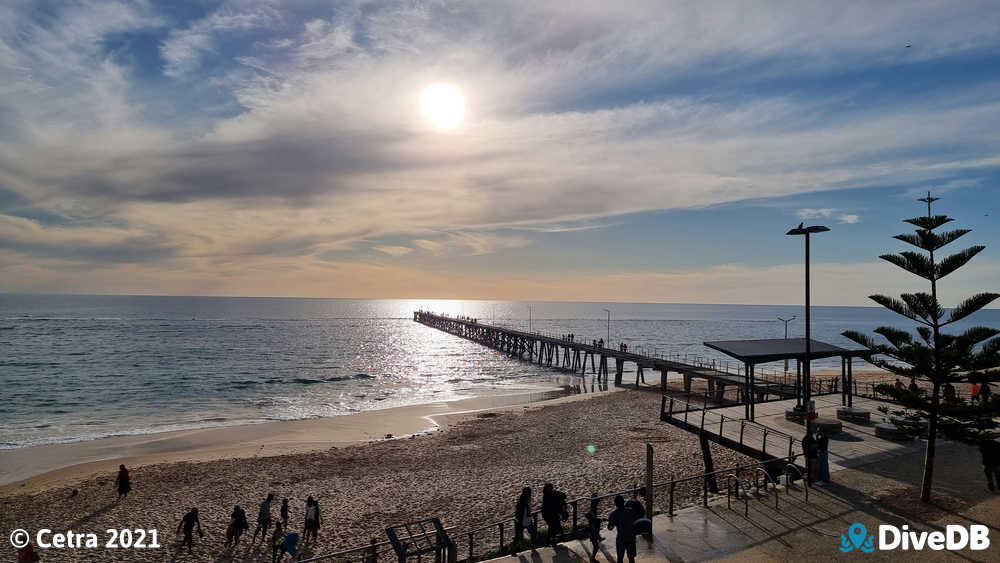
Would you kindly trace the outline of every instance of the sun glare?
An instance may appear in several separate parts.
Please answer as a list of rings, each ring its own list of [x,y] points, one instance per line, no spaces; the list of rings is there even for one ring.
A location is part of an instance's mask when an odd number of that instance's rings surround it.
[[[424,89],[421,96],[421,104],[424,115],[435,128],[442,129],[454,129],[461,124],[465,111],[465,105],[462,93],[456,86],[444,83],[439,83],[428,86]]]

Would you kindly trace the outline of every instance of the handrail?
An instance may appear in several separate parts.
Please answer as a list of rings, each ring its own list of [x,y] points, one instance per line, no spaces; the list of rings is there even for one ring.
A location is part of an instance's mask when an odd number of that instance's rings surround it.
[[[758,467],[754,471],[754,482],[755,488],[759,493],[760,489],[758,479],[759,475],[763,473],[764,477],[764,487],[766,492],[768,482],[772,483],[775,496],[775,509],[778,510],[778,502],[779,496],[777,488],[777,484],[763,468]]]
[[[782,471],[783,474],[787,474],[791,468],[798,474],[800,481],[802,479],[805,499],[808,503],[808,492],[809,486],[808,481],[805,476],[799,468],[793,464],[787,464]],[[786,489],[786,493],[790,495],[791,479],[787,479]]]
[[[731,510],[731,497],[732,489],[731,484],[733,480],[737,483],[737,494],[738,496],[739,490],[743,483],[735,473],[730,473],[726,475],[727,497],[727,508]],[[745,491],[743,497],[744,498],[745,510],[745,517],[748,517],[748,495]]]

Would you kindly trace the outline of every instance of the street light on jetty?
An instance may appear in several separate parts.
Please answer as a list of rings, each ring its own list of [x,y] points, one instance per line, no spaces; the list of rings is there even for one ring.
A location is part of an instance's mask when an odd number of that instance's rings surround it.
[[[531,332],[532,328],[532,309],[530,305],[528,305],[529,319],[529,332]]]
[[[806,227],[801,222],[798,227],[789,230],[786,235],[796,236],[803,235],[805,239],[805,344],[803,378],[803,407],[808,409],[811,393],[810,365],[811,347],[810,318],[810,234],[825,232],[831,230],[827,227],[818,225]],[[811,430],[810,419],[806,415],[806,428],[808,434]]]
[[[780,316],[776,319],[784,323],[784,338],[787,339],[788,337],[788,323],[797,318],[794,315],[788,319],[785,319]],[[784,361],[784,370],[787,374],[788,368],[788,361],[787,357]]]
[[[611,347],[610,346],[610,329],[611,311],[608,309],[603,309],[607,314],[607,346]]]

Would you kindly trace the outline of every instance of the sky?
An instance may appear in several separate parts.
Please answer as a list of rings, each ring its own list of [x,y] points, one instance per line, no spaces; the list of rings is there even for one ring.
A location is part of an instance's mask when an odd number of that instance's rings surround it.
[[[890,237],[912,229],[901,220],[926,212],[916,199],[930,191],[941,198],[934,209],[973,231],[947,249],[985,243],[986,251],[941,283],[945,304],[976,290],[1000,290],[1000,4],[988,1],[827,2],[339,1],[128,2],[16,1],[0,3],[0,292],[391,298],[433,298],[790,304],[803,300],[803,239],[783,234],[801,222],[831,227],[812,239],[813,303],[864,306],[868,294],[926,290],[918,279],[877,258],[905,247]],[[421,111],[424,89],[444,82],[461,92],[465,115],[455,128],[441,129]]]

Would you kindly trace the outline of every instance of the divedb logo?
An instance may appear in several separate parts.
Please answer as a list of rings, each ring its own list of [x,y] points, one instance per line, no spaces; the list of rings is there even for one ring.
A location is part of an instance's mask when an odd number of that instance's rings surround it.
[[[910,530],[908,524],[900,527],[889,525],[878,525],[877,549],[884,551],[901,549],[918,551],[928,549],[937,551],[944,550],[954,551],[967,549],[976,551],[988,549],[990,545],[989,528],[984,525],[975,525],[965,526],[948,524],[944,531],[922,532]],[[840,550],[845,553],[858,550],[867,554],[876,551],[875,535],[869,535],[866,526],[860,523],[855,523],[848,527],[847,534],[841,536]]]

